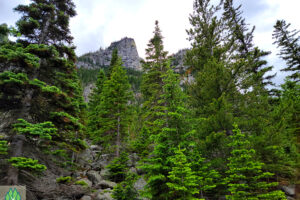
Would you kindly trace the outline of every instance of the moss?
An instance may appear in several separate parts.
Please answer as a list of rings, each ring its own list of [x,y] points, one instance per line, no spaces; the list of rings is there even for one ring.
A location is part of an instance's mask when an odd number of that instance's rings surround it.
[[[76,181],[75,184],[75,185],[79,185],[83,186],[88,187],[88,185],[85,181],[79,180],[80,181]]]
[[[63,176],[56,179],[57,184],[58,183],[62,183],[62,184],[66,183],[70,183],[72,179],[70,176]]]

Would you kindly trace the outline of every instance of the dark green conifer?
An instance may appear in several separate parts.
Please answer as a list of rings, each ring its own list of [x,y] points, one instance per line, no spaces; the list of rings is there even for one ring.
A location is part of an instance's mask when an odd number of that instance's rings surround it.
[[[112,72],[110,78],[104,82],[101,98],[101,102],[97,107],[97,112],[99,112],[97,121],[93,123],[98,123],[100,127],[99,130],[94,132],[95,140],[101,143],[109,149],[109,145],[115,147],[116,155],[119,158],[122,142],[128,137],[128,125],[129,127],[131,109],[130,102],[133,98],[133,96],[126,72],[123,68],[120,56],[113,67]]]
[[[275,25],[274,28],[275,28],[274,32],[273,37],[275,40],[275,45],[276,43],[279,49],[280,47],[280,52],[279,54],[281,58],[286,61],[287,65],[288,66],[281,70],[286,71],[292,73],[289,77],[294,80],[298,82],[300,81],[300,71],[299,73],[300,67],[300,44],[299,42],[300,36],[298,36],[299,31],[293,30],[289,30],[291,24],[285,22],[287,21],[283,20],[278,20]]]
[[[8,112],[13,113],[12,123],[20,128],[11,130],[12,124],[4,128],[4,132],[9,135],[11,139],[10,152],[10,157],[21,158],[13,161],[20,161],[22,164],[27,153],[22,151],[25,140],[33,142],[37,147],[47,151],[64,149],[69,153],[66,161],[74,161],[74,153],[85,147],[82,131],[84,127],[82,118],[85,105],[83,101],[82,93],[74,63],[76,58],[72,44],[72,39],[69,28],[69,18],[75,16],[75,6],[72,1],[68,0],[57,1],[53,0],[40,1],[36,0],[32,0],[30,4],[26,5],[20,5],[14,9],[22,15],[21,19],[17,22],[17,30],[11,29],[10,33],[18,37],[17,42],[10,42],[0,46],[0,104],[5,106],[0,108],[2,113]],[[8,184],[18,184],[18,176],[19,172],[15,162],[8,170]],[[38,133],[38,126],[42,132],[51,126],[55,126],[58,134],[54,134],[49,137]],[[73,159],[69,158],[73,151]],[[37,138],[40,142],[34,142]],[[35,135],[35,139],[33,140],[32,135]],[[31,160],[28,157],[26,162]],[[21,122],[22,126],[18,126]]]

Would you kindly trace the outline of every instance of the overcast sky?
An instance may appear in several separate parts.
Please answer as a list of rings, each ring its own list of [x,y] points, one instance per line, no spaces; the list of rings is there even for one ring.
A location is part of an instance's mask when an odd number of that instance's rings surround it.
[[[97,51],[100,47],[104,48],[109,46],[111,42],[119,40],[125,36],[134,38],[136,42],[139,54],[143,57],[147,43],[153,34],[155,20],[159,20],[164,38],[165,49],[171,53],[175,53],[180,49],[189,47],[189,41],[187,41],[187,35],[185,30],[190,27],[188,18],[193,9],[193,0],[74,0],[77,8],[77,16],[71,20],[71,30],[74,37],[74,42],[77,47],[76,52],[79,55],[92,51]],[[274,52],[267,58],[271,66],[274,65],[277,76],[274,81],[277,84],[282,83],[285,74],[278,71],[285,65],[276,55],[276,48],[273,44],[272,36],[273,26],[277,19],[283,19],[292,24],[292,28],[300,29],[300,16],[299,12],[300,4],[300,0],[235,0],[243,5],[242,9],[248,23],[256,26],[255,36],[254,41],[261,49]],[[0,0],[0,23],[6,23],[12,26],[19,17],[18,14],[11,10],[20,3],[28,3],[30,0]]]

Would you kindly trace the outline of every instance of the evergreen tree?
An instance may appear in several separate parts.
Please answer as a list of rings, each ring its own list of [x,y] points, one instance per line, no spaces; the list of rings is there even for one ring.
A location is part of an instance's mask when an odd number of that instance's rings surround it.
[[[217,198],[220,194],[222,192],[216,192],[215,187],[216,189],[218,185],[222,184],[222,178],[220,174],[215,170],[211,169],[211,165],[206,159],[202,157],[201,153],[199,151],[199,147],[193,147],[193,148],[188,155],[187,155],[191,164],[191,168],[194,173],[196,177],[196,181],[198,186],[198,191],[199,191],[196,197],[203,198],[208,197],[210,198],[215,197]],[[222,191],[219,189],[218,187],[218,191]]]
[[[156,118],[153,114],[161,105],[159,102],[160,96],[163,90],[163,86],[162,75],[166,73],[167,69],[168,60],[167,59],[167,53],[169,52],[164,51],[163,40],[158,22],[157,20],[155,23],[154,37],[149,40],[148,47],[146,50],[146,61],[142,64],[144,72],[142,80],[141,91],[144,99],[143,106],[144,117],[143,117],[146,121],[145,125],[149,127],[153,126],[152,122],[153,123]],[[153,133],[155,132],[151,131],[153,135]]]
[[[163,79],[163,94],[161,94],[161,103],[163,106],[153,114],[160,117],[154,121],[157,133],[151,135],[152,139],[154,142],[154,149],[149,159],[145,159],[145,163],[142,167],[147,174],[146,196],[150,197],[152,199],[166,199],[170,197],[169,188],[167,184],[169,181],[169,173],[172,169],[172,164],[170,160],[174,155],[174,151],[180,144],[185,148],[190,142],[189,138],[191,137],[189,122],[187,114],[188,112],[184,105],[185,96],[180,88],[178,76],[174,74],[173,70],[169,69]]]
[[[98,113],[99,112],[97,121],[95,123],[99,124],[100,126],[99,130],[94,133],[96,137],[95,141],[101,142],[104,146],[109,147],[113,142],[116,149],[116,156],[119,157],[120,153],[121,145],[121,141],[126,139],[128,135],[128,128],[130,120],[131,107],[130,102],[132,100],[133,96],[129,82],[125,71],[122,66],[122,62],[120,56],[113,67],[112,72],[110,78],[104,82],[100,104],[96,107]]]
[[[90,95],[89,105],[88,122],[88,130],[91,136],[93,137],[93,133],[97,131],[100,127],[100,124],[97,123],[99,110],[97,110],[98,105],[101,103],[101,99],[103,88],[104,82],[106,81],[106,77],[103,69],[99,69],[101,70],[99,71],[95,85]]]
[[[245,134],[240,131],[236,125],[234,125],[233,135],[231,137],[230,135],[231,141],[228,145],[232,148],[231,157],[227,159],[229,160],[227,173],[228,175],[225,179],[226,183],[227,181],[229,195],[226,196],[226,199],[231,199],[233,200],[242,199],[287,199],[282,191],[270,191],[279,184],[276,182],[271,182],[267,181],[274,175],[268,172],[263,172],[263,163],[255,160],[255,150],[250,147],[250,143]]]
[[[134,184],[137,178],[137,175],[133,173],[127,173],[126,175],[126,179],[122,182],[118,184],[114,187],[112,197],[117,200],[139,200],[138,195],[138,193],[134,187]]]
[[[9,30],[7,26],[7,24],[1,24],[0,27],[0,46],[3,42],[4,43],[8,42],[8,36]]]
[[[273,37],[275,40],[274,44],[275,43],[280,48],[280,54],[279,52],[280,57],[284,59],[287,63],[287,67],[281,70],[284,71],[291,72],[292,74],[288,76],[295,81],[299,82],[300,80],[300,76],[299,72],[300,68],[300,44],[299,42],[300,36],[298,36],[299,31],[294,30],[290,31],[289,28],[291,24],[287,24],[285,20],[278,20],[275,25],[274,28],[275,28],[274,32]]]
[[[196,174],[192,171],[191,167],[191,163],[188,163],[187,157],[184,153],[185,149],[181,149],[179,145],[179,148],[175,150],[175,156],[170,158],[170,161],[173,165],[169,174],[168,179],[169,177],[169,182],[167,182],[167,184],[170,190],[169,192],[171,197],[170,196],[171,199],[186,200],[195,200],[199,198],[194,198],[194,195],[199,193],[198,187],[199,183],[197,180],[197,178]]]
[[[8,184],[18,184],[19,167],[24,166],[24,163],[36,163],[28,158],[22,158],[27,153],[22,151],[26,136],[27,141],[31,141],[38,147],[49,151],[64,149],[68,152],[77,152],[85,146],[82,140],[83,136],[82,131],[84,127],[82,119],[84,105],[81,90],[74,63],[76,58],[72,44],[72,39],[69,28],[69,18],[76,15],[74,3],[69,0],[58,1],[52,0],[42,1],[34,0],[28,5],[19,5],[15,10],[23,15],[17,23],[17,30],[11,30],[11,34],[19,36],[17,41],[8,43],[0,46],[0,105],[7,105],[1,108],[1,112],[9,112],[13,113],[12,123],[21,128],[10,130],[11,124],[5,128],[5,132],[11,137],[10,154],[12,166],[8,168]],[[58,132],[51,132],[51,137],[43,137],[44,132],[49,130],[49,126],[54,126]],[[38,139],[41,142],[34,142]]]
[[[117,48],[113,49],[110,65],[108,71],[107,77],[110,78],[112,71],[113,67],[117,62],[119,58],[118,53],[118,49]]]

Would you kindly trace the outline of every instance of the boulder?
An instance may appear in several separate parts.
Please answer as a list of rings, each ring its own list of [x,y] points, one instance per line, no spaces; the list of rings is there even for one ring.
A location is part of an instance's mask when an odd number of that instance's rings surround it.
[[[95,187],[101,189],[105,189],[109,188],[113,189],[117,184],[114,182],[106,180],[101,180],[103,181],[99,181],[101,182]]]
[[[99,184],[102,179],[101,175],[96,171],[92,170],[91,170],[87,172],[87,176],[90,181],[93,181],[91,182],[95,185]]]
[[[293,197],[295,194],[295,185],[290,185],[288,186],[281,186],[281,190],[285,192],[286,195],[291,196]]]
[[[86,195],[84,196],[79,200],[91,200],[93,199],[89,196]]]
[[[92,187],[92,183],[89,179],[85,178],[81,179],[78,181],[82,181],[86,183],[88,187]]]
[[[112,192],[113,192],[109,187],[108,189],[102,190],[100,190],[95,194],[93,199],[96,200],[113,200],[112,196]]]
[[[147,184],[143,176],[142,176],[135,182],[134,187],[135,189],[139,191],[139,190],[143,190],[146,184]]]
[[[100,175],[100,176],[104,177],[108,177],[109,173],[108,169],[105,168],[101,170]]]

